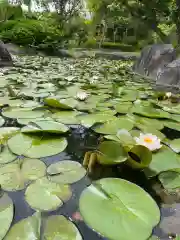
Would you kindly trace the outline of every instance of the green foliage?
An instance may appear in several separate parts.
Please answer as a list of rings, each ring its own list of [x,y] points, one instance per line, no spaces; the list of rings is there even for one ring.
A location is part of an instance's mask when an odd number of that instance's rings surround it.
[[[128,52],[135,51],[135,46],[130,45],[121,43],[105,42],[102,44],[102,48],[113,49],[124,51]]]
[[[97,46],[97,44],[96,39],[91,37],[91,38],[88,39],[83,45],[83,47],[88,48],[96,48]]]

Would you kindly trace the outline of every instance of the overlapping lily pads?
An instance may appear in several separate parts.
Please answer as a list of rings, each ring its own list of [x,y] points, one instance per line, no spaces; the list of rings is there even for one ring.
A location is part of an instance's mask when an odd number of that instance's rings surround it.
[[[2,115],[9,118],[35,118],[33,119],[40,117],[42,117],[43,116],[45,112],[42,110],[38,110],[30,108],[19,108],[7,107],[9,108],[5,108],[2,112]]]

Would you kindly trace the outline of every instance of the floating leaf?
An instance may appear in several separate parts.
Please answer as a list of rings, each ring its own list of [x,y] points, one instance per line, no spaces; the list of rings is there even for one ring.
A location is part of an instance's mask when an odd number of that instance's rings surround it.
[[[0,153],[0,164],[4,164],[14,161],[17,157],[16,155],[11,152],[7,146],[3,146],[2,149],[2,151]]]
[[[110,164],[110,165],[114,164],[118,164],[127,160],[127,154],[125,150],[121,145],[120,143],[113,141],[105,141],[101,143],[98,148],[98,161],[102,164],[106,165]]]
[[[17,121],[19,124],[26,125],[30,122],[33,122],[35,119],[33,118],[17,118]],[[41,118],[36,118],[36,122],[37,121],[42,121],[40,120],[45,121],[52,121],[53,119],[49,117],[45,117],[47,118],[43,117]]]
[[[136,117],[136,124],[135,124],[138,128],[138,126],[142,126],[143,125],[145,127],[151,127],[152,129],[152,125],[154,129],[159,130],[163,129],[164,127],[163,121],[161,120],[154,119],[141,117]]]
[[[76,107],[77,103],[77,101],[72,98],[63,99],[59,99],[54,97],[48,97],[50,98],[45,98],[44,101],[47,105],[55,108],[66,109],[74,109]]]
[[[79,205],[81,214],[86,224],[102,235],[107,238],[113,240],[121,239],[132,240],[136,235],[136,239],[140,240],[144,240],[148,238],[151,234],[153,229],[158,223],[160,219],[160,212],[158,207],[153,199],[142,189],[136,185],[125,180],[121,179],[106,178],[98,181],[86,188],[81,195]]]
[[[2,115],[9,118],[35,118],[42,117],[44,115],[44,111],[42,110],[35,110],[31,108],[15,108],[9,107],[4,109],[3,108]]]
[[[129,157],[127,161],[128,164],[132,167],[136,169],[139,169],[144,168],[148,166],[149,166],[150,163],[152,159],[152,154],[149,150],[149,149],[144,146],[138,145],[134,146],[129,152],[128,151]]]
[[[28,203],[31,207],[31,208],[42,211],[50,211],[55,210],[64,204],[62,203],[70,199],[71,195],[72,194],[69,186],[67,185],[60,184],[49,181],[46,177],[37,180],[29,185],[26,190],[25,194],[25,198]]]
[[[79,120],[75,117],[80,113],[77,111],[61,111],[54,113],[52,116],[52,118],[59,122],[66,124],[79,124]]]
[[[180,153],[180,139],[175,139],[169,142],[171,143],[169,145],[174,152],[179,153]]]
[[[9,196],[5,193],[4,194],[0,196],[0,221],[1,225],[0,230],[0,240],[4,239],[4,237],[8,231],[10,227],[11,223],[13,219],[14,211],[13,203]]]
[[[23,159],[23,162],[21,168],[21,173],[23,176],[25,181],[26,180],[35,180],[41,177],[45,176],[46,172],[46,166],[41,160],[35,159],[30,159],[27,158]]]
[[[40,213],[35,213],[35,214],[20,221],[14,225],[12,227],[6,236],[4,240],[14,240],[16,239],[31,240],[29,239],[34,240],[40,239],[40,228],[41,222]]]
[[[151,133],[152,134],[156,136],[161,140],[165,139],[166,137],[163,133],[153,127],[153,125],[151,126],[147,126],[147,127],[143,125],[138,125],[138,127],[141,131],[142,133],[147,134]]]
[[[145,173],[150,177],[155,176],[160,173],[166,171],[175,169],[180,168],[180,159],[179,159],[177,154],[172,151],[172,150],[165,146],[162,147],[162,148],[155,153],[152,154],[152,160],[148,168],[148,169],[145,170]]]
[[[172,171],[165,171],[167,172],[162,172],[159,176],[159,180],[160,180],[164,188],[168,190],[171,190],[180,188],[180,172]]]
[[[71,161],[65,160],[67,161],[62,161],[52,164],[47,168],[47,172],[49,175],[48,179],[53,182],[59,183],[70,184],[78,181],[85,176],[86,172],[86,171],[79,162]]]
[[[0,116],[0,128],[5,122],[4,118]]]
[[[84,115],[82,115],[77,117],[81,124],[82,125],[85,127],[89,128],[95,124],[96,123],[103,123],[110,120],[115,120],[116,118],[116,117],[112,115],[114,114],[107,113],[101,112],[103,113],[95,113]]]
[[[67,146],[67,141],[65,138],[61,137],[55,138],[54,136],[53,138],[41,136],[31,136],[20,133],[8,140],[8,146],[12,152],[18,155],[23,155],[30,158],[38,158],[50,156],[55,155],[63,151]]]
[[[124,114],[128,113],[130,109],[132,106],[132,102],[125,102],[121,103],[122,102],[118,103],[115,107],[115,110],[119,113]]]
[[[39,121],[33,121],[31,122],[26,126],[21,129],[22,134],[23,133],[28,133],[45,132],[56,133],[58,134],[67,132],[69,129],[66,125],[54,121],[50,121],[44,120],[46,121],[41,120]]]
[[[167,121],[165,121],[164,124],[165,126],[171,129],[173,129],[177,131],[180,131],[180,124],[175,122]]]
[[[75,225],[70,221],[66,219],[63,215],[58,215],[54,216],[51,216],[46,219],[45,224],[44,230],[43,239],[52,240],[60,239],[65,240],[65,239],[74,240],[82,240],[82,237],[79,231]]]
[[[114,135],[121,129],[125,129],[129,131],[133,128],[134,125],[132,121],[125,118],[119,118],[121,119],[112,120],[114,121],[109,121],[105,123],[98,126],[94,126],[93,129],[95,132],[103,134],[110,134]]]
[[[19,128],[13,127],[3,127],[1,128],[0,129],[0,138],[3,139],[4,138],[6,140],[10,137],[16,134],[19,130]]]

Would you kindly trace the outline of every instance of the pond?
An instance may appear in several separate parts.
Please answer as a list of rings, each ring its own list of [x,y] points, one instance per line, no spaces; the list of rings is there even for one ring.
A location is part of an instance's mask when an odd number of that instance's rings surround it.
[[[2,226],[0,233],[0,239],[29,239],[98,240],[102,239],[119,240],[177,239],[180,234],[180,127],[180,94],[163,91],[157,91],[152,83],[131,73],[132,61],[112,61],[90,57],[82,59],[64,59],[36,56],[16,57],[15,67],[2,69],[0,77],[0,104],[1,108],[0,125],[1,150],[0,155],[0,183],[2,190],[0,201],[0,219]]]

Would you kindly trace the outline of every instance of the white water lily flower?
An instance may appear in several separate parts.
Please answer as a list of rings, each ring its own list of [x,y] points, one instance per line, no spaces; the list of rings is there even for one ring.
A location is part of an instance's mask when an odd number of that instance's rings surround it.
[[[138,138],[139,137],[135,137],[135,140],[138,145],[142,145],[146,147],[151,151],[154,151],[159,149],[163,146],[160,143],[160,139],[155,135],[149,134],[151,133],[145,134],[140,133],[140,137]]]
[[[172,93],[170,92],[168,92],[164,95],[168,98],[170,98],[172,95]]]
[[[88,97],[88,94],[87,93],[82,91],[83,92],[78,92],[76,96],[76,98],[83,101],[84,100]]]

